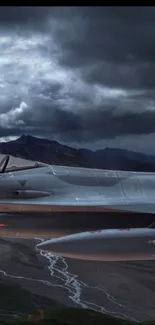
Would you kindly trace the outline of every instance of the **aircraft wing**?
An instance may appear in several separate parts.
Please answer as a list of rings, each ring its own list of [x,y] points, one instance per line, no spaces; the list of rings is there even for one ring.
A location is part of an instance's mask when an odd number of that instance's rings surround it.
[[[14,162],[14,165],[9,165],[10,161],[6,163],[6,158],[0,162],[0,169],[2,167],[3,171],[0,175],[0,212],[39,212],[90,211],[96,211],[111,212],[115,211],[120,213],[125,211],[128,213],[136,212],[145,213],[155,213],[155,173],[119,171],[104,170],[74,167],[49,165],[30,161],[20,163]]]

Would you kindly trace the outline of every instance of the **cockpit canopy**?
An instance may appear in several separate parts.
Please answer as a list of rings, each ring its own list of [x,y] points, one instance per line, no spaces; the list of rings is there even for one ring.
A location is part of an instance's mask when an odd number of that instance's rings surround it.
[[[10,155],[6,155],[0,154],[0,173],[8,172],[12,172],[20,170],[25,170],[34,168],[45,167],[46,165],[46,164],[29,160],[17,157],[12,156]]]

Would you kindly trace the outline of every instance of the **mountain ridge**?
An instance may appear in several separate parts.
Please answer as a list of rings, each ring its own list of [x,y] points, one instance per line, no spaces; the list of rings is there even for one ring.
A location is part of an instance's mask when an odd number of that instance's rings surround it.
[[[117,148],[109,148],[101,149],[94,151],[89,149],[81,148],[77,149],[66,145],[61,144],[58,142],[47,139],[34,137],[30,135],[23,135],[17,139],[7,142],[0,142],[0,154],[9,154],[17,157],[34,160],[50,164],[73,166],[74,167],[80,167],[95,168],[117,170],[140,171],[155,172],[155,156]]]

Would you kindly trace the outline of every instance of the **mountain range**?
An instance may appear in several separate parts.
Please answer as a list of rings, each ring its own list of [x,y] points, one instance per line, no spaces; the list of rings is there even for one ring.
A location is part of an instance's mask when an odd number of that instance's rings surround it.
[[[52,141],[47,139],[43,139],[35,137],[28,135],[23,135],[15,140],[7,142],[0,142],[0,153],[5,154],[9,154],[14,156],[32,160],[36,160],[42,162],[51,164],[72,166],[76,167],[77,166],[81,167],[94,168],[117,170],[142,171],[155,172],[155,156],[149,155],[144,154],[117,148],[106,148],[102,150],[98,150],[94,151],[87,149],[80,148],[80,149],[73,148],[69,146],[63,145],[56,141]]]

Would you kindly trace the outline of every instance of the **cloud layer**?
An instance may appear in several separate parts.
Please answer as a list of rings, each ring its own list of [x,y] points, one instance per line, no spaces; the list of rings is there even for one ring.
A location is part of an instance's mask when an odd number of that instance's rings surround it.
[[[155,132],[155,7],[2,7],[0,11],[0,117],[0,137],[17,136],[24,133],[56,139],[62,142],[86,145],[92,143],[93,148],[108,144],[119,146],[123,138],[123,146],[132,148],[136,150],[147,151],[148,136],[150,142],[149,151],[153,152]]]

